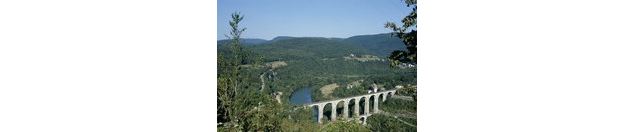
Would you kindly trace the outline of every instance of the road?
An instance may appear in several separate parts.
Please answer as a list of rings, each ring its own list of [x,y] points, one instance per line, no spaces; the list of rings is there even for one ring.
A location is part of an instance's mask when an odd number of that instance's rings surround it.
[[[261,87],[260,91],[263,91],[265,87],[265,83],[264,76],[267,72],[273,72],[273,69],[269,69],[268,71],[263,72],[260,76],[261,83]]]
[[[261,87],[260,91],[263,91],[265,87],[264,76],[266,72],[263,72],[260,76],[261,83]]]

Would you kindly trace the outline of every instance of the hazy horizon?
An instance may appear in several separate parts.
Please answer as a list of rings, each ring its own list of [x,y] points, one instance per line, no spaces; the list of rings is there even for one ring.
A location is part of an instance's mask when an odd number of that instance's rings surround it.
[[[335,38],[344,39],[356,36],[370,35],[387,34],[392,32],[386,32],[384,33],[378,33],[366,34],[362,34],[354,35],[346,37],[331,37],[313,36],[296,36],[286,35],[276,36],[272,38],[268,39],[263,38],[247,37],[241,37],[241,39],[261,39],[269,41],[275,39],[277,37],[292,37],[297,38],[308,37],[312,37],[329,38]],[[223,40],[227,40],[230,39],[224,36],[222,37],[224,38],[217,38],[217,41]]]

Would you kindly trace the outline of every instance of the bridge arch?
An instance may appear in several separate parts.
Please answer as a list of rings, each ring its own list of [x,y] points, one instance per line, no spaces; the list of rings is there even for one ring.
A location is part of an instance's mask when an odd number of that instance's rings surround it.
[[[333,120],[333,117],[331,116],[333,111],[334,106],[333,103],[328,103],[324,104],[323,108],[321,109],[323,109],[321,114],[322,114],[321,122],[325,122],[328,121]]]
[[[346,118],[352,118],[356,116],[359,116],[354,113],[358,112],[360,111],[355,111],[359,109],[357,101],[359,100],[356,98],[352,98],[346,101],[348,102],[347,104],[349,109],[348,112],[348,117]]]
[[[367,114],[366,109],[366,108],[368,105],[368,99],[365,95],[364,97],[360,97],[358,102],[359,102],[358,108],[358,112],[360,115],[364,115]]]
[[[335,105],[334,105],[336,109],[336,118],[347,118],[348,114],[347,111],[348,113],[347,107],[348,109],[348,104],[347,100],[344,99],[344,100],[335,101]]]
[[[364,124],[368,117],[375,113],[379,112],[379,103],[391,98],[397,91],[393,89],[394,90],[389,90],[355,96],[336,99],[312,103],[304,106],[309,107],[314,111],[314,115],[318,115],[318,123],[322,123],[326,121],[333,121],[338,119],[343,120],[341,119],[347,120],[351,117],[351,120],[360,120]]]
[[[379,97],[380,102],[384,102],[386,99],[385,94],[387,93],[381,93],[380,92]]]
[[[359,118],[360,123],[364,123],[366,121],[366,117],[363,117]]]
[[[376,107],[377,101],[376,103],[377,97],[376,95],[370,95],[369,98],[369,111],[370,113],[374,113],[378,112],[376,110],[377,105]]]

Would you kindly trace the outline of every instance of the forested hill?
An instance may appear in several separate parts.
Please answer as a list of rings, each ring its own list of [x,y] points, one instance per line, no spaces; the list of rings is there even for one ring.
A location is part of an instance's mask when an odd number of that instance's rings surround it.
[[[360,80],[367,80],[367,84],[363,84],[357,89],[338,89],[343,91],[335,91],[333,97],[346,96],[360,94],[364,92],[364,87],[370,86],[370,82],[377,82],[389,88],[391,88],[398,84],[412,84],[414,81],[414,69],[406,69],[390,68],[386,56],[403,45],[398,39],[387,34],[379,34],[375,35],[368,35],[356,36],[344,39],[340,38],[306,37],[278,37],[270,41],[257,44],[243,44],[249,56],[256,58],[261,58],[264,63],[280,62],[286,65],[275,69],[275,74],[266,73],[268,78],[264,79],[267,92],[283,92],[287,96],[296,89],[304,87],[311,87],[318,91],[320,87],[330,84],[336,83],[342,87],[344,87],[349,83]],[[250,81],[254,87],[260,87],[260,74],[266,69],[254,69],[257,71],[248,71],[251,69],[244,69],[254,81]],[[228,54],[229,48],[229,44],[218,44],[219,53]],[[329,99],[321,95],[312,96],[314,100],[322,100]],[[320,94],[320,92],[313,92],[313,94]]]
[[[312,37],[301,37],[279,36],[271,40],[257,39],[241,39],[241,44],[247,46],[258,45],[258,49],[279,51],[281,55],[282,54],[288,52],[296,52],[294,53],[309,51],[309,53],[300,53],[295,57],[305,57],[313,55],[321,55],[332,54],[326,56],[328,57],[334,55],[344,55],[340,53],[347,52],[357,54],[369,54],[383,57],[387,57],[393,51],[406,48],[403,43],[399,38],[391,36],[389,33],[382,33],[384,34],[364,35],[353,36],[348,38],[334,38]],[[229,40],[219,40],[218,43],[219,47],[230,42]],[[290,51],[280,51],[281,49],[289,48]],[[264,45],[272,44],[269,46],[264,46]],[[326,51],[328,50],[335,50],[333,51]],[[221,47],[219,50],[223,50]]]
[[[263,44],[269,41],[267,40],[261,39],[249,38],[245,38],[240,40],[241,44],[246,45],[254,45]],[[217,43],[219,45],[229,44],[231,41],[227,39],[222,39],[224,40],[218,40]]]
[[[361,46],[370,51],[374,54],[377,55],[385,57],[389,56],[391,52],[397,50],[402,49],[400,50],[405,50],[406,48],[402,41],[399,38],[392,36],[388,33],[382,33],[384,34],[366,35],[362,35],[350,37],[346,39],[342,40],[345,42],[356,45]]]
[[[280,36],[273,38],[271,41],[271,42],[281,40],[285,40],[294,38],[296,37],[284,36]]]
[[[358,45],[355,45],[344,43],[341,41],[334,40],[326,38],[308,37],[302,37],[300,38],[290,38],[279,40],[274,41],[268,44],[261,45],[255,46],[251,46],[254,52],[265,54],[267,55],[267,58],[281,60],[311,59],[338,58],[352,54],[370,54],[370,51]]]

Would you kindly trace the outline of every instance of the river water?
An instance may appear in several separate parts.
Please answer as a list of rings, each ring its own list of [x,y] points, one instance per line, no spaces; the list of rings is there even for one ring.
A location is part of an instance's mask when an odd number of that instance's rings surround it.
[[[300,105],[312,103],[312,96],[311,98],[312,89],[309,87],[306,87],[302,88],[293,92],[290,98],[290,103],[293,105]]]

